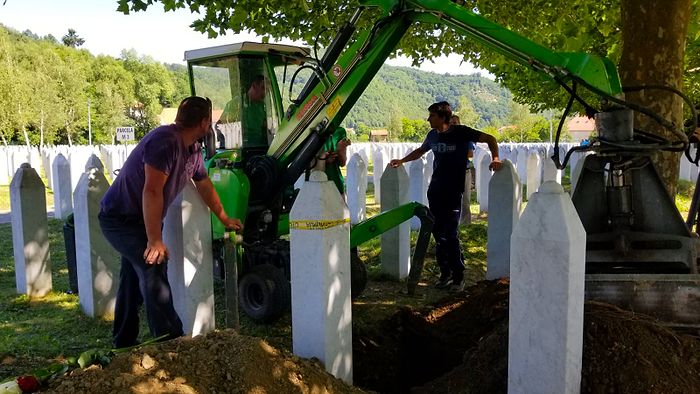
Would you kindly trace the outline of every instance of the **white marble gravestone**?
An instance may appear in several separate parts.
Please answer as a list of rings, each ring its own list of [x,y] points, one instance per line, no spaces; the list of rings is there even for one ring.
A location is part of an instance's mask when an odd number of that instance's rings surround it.
[[[557,182],[549,181],[542,185],[537,193],[533,194],[512,234],[511,243],[508,366],[508,393],[578,393],[580,389],[582,360],[586,233],[569,196]]]

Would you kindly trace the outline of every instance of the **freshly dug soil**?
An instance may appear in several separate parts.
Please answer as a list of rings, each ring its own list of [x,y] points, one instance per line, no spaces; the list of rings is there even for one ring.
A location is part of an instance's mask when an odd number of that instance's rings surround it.
[[[355,384],[386,393],[410,392],[417,393],[507,393],[508,309],[508,281],[482,281],[463,292],[450,297],[435,307],[423,311],[403,310],[385,323],[380,330],[355,334],[363,342],[355,345]],[[607,304],[589,302],[585,304],[583,365],[581,389],[583,393],[700,393],[700,340],[696,337],[679,334],[646,317],[628,312]]]
[[[449,295],[434,305],[420,310],[406,306],[392,314],[374,314],[376,321],[370,318],[372,307],[358,315],[353,332],[354,382],[357,387],[350,386],[326,373],[320,363],[299,358],[284,350],[277,350],[260,339],[239,335],[227,329],[192,339],[180,339],[146,347],[118,356],[104,369],[98,366],[76,371],[52,383],[47,392],[62,393],[361,393],[362,389],[386,393],[505,393],[507,388],[508,312],[508,281],[481,281],[462,292]],[[677,333],[648,318],[605,304],[589,302],[585,305],[582,393],[700,393],[700,339]]]
[[[297,357],[284,350],[277,350],[258,338],[241,336],[229,329],[190,339],[183,338],[134,350],[130,353],[117,355],[107,367],[92,366],[83,370],[75,370],[71,374],[52,383],[46,393],[132,393],[137,394],[170,393],[184,394],[205,393],[362,393],[359,389],[350,386],[328,374],[320,364]]]

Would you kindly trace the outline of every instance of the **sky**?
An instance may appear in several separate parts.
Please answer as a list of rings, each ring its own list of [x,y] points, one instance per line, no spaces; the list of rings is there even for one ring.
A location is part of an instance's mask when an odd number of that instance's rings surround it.
[[[186,50],[247,41],[260,41],[254,34],[245,34],[220,36],[215,39],[208,39],[206,35],[196,32],[188,26],[197,18],[187,10],[181,9],[174,12],[164,12],[160,3],[150,6],[147,11],[125,15],[116,11],[117,0],[0,0],[0,24],[22,32],[28,29],[41,37],[50,34],[60,40],[71,27],[86,42],[80,47],[88,50],[95,55],[102,54],[118,57],[123,49],[134,49],[140,55],[147,55],[160,62],[184,64],[183,55]],[[425,71],[455,74],[471,74],[479,71],[456,55],[436,59],[435,63],[426,60],[419,68]],[[409,58],[401,57],[389,60],[388,64],[398,66],[412,66]],[[486,76],[487,72],[480,70],[481,74]],[[291,44],[290,40],[281,42]]]

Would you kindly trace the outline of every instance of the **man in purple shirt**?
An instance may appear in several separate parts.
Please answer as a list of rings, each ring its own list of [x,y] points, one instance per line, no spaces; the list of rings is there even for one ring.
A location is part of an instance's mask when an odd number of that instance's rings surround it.
[[[167,276],[167,265],[168,251],[162,240],[162,223],[169,206],[190,180],[194,181],[197,191],[211,210],[227,228],[239,231],[242,227],[240,220],[228,217],[204,167],[199,141],[209,132],[211,121],[211,103],[209,99],[193,96],[185,99],[180,103],[174,124],[158,127],[147,134],[129,156],[114,182],[101,201],[100,224],[105,237],[121,255],[120,283],[117,295],[113,333],[114,348],[130,347],[138,343],[139,323],[138,309],[144,304],[151,334],[156,338],[167,334],[167,340],[183,335],[182,323],[174,309],[171,291]]]

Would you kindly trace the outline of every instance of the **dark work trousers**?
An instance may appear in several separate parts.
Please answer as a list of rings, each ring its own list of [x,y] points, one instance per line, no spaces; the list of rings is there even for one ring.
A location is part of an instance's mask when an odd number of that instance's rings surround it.
[[[434,217],[433,235],[436,242],[436,257],[441,273],[441,277],[452,277],[454,284],[462,281],[464,274],[464,265],[458,235],[458,228],[461,211],[462,192],[438,187],[431,185],[428,191],[429,208]]]
[[[174,308],[171,291],[167,276],[167,261],[160,264],[146,264],[143,257],[147,244],[147,237],[144,223],[141,217],[129,217],[106,215],[100,211],[99,218],[102,231],[107,240],[121,255],[120,279],[116,302],[113,329],[113,345],[118,348],[136,345],[139,332],[139,309],[144,302],[149,328],[153,337],[168,335],[167,339],[175,338],[183,335],[182,323]]]

